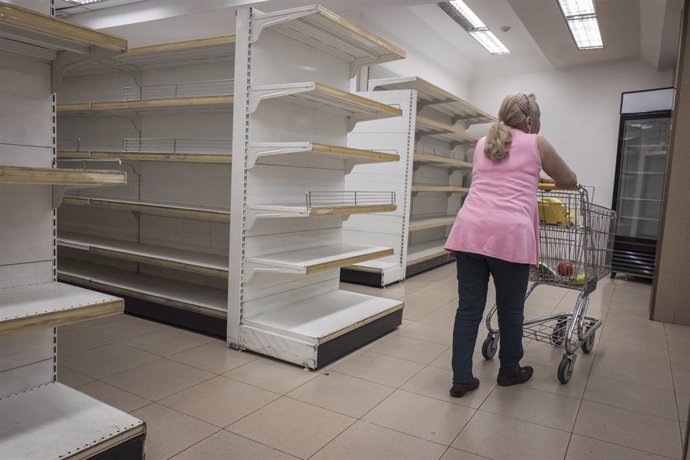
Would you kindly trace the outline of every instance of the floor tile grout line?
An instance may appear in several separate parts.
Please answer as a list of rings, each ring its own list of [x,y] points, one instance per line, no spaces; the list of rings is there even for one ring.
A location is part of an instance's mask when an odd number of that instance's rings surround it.
[[[665,455],[653,452],[643,450],[633,447],[618,443],[607,440],[597,438],[583,434],[577,433],[572,433],[574,435],[592,440],[601,442],[623,448],[631,450],[649,455],[654,455],[665,459],[674,460],[679,460],[673,457],[669,457]]]
[[[587,378],[584,389],[577,408],[573,425],[570,434],[564,455],[564,460],[566,459],[568,454],[577,423],[585,396],[588,388],[591,376],[591,371],[587,374]],[[594,352],[596,353],[596,349]]]
[[[200,443],[219,433],[223,431],[223,429],[222,428],[217,431],[206,436],[183,449],[167,457],[167,460],[170,460],[194,447]]]
[[[683,436],[684,438],[683,422],[681,422],[682,416],[680,413],[680,408],[678,404],[678,400],[677,396],[678,392],[676,389],[675,379],[673,371],[673,368],[671,368],[671,379],[673,388],[675,405],[676,405],[676,410],[678,417],[678,424],[681,447],[682,451],[684,444]],[[668,334],[665,335],[667,346],[668,348],[668,338],[669,340]],[[664,324],[664,330],[666,334],[666,327]],[[669,354],[668,352],[670,362],[670,351]],[[687,421],[690,423],[690,420]]]

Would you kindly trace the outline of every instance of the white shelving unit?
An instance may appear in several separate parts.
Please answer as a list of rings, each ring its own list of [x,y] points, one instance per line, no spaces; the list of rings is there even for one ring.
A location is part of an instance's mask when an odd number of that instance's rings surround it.
[[[56,169],[55,120],[55,97],[53,90],[59,80],[51,69],[76,56],[80,59],[120,52],[127,48],[126,41],[54,18],[51,2],[0,2],[0,106],[0,210],[5,218],[0,220],[0,328],[3,346],[0,362],[0,458],[30,460],[88,458],[101,454],[113,458],[143,458],[144,423],[127,414],[80,393],[57,382],[56,327],[121,313],[124,304],[120,298],[57,282],[56,275],[55,209],[66,189],[118,186],[126,183],[125,172],[76,169]]]
[[[234,83],[235,35],[226,35],[142,47],[96,62],[78,63],[66,68],[62,96],[57,108],[59,128],[59,164],[64,167],[79,166],[125,170],[130,178],[129,186],[106,193],[68,193],[60,212],[59,227],[60,279],[125,296],[127,311],[218,336],[225,336],[226,326],[232,147],[232,110],[234,103]]]
[[[312,369],[323,365],[396,328],[401,322],[402,302],[342,291],[338,288],[340,267],[393,255],[394,248],[361,240],[354,245],[343,241],[342,220],[364,214],[397,211],[397,198],[395,192],[346,187],[345,176],[355,173],[364,164],[397,164],[402,157],[395,145],[383,146],[365,145],[347,146],[347,133],[355,127],[373,124],[382,119],[396,120],[402,116],[402,109],[361,94],[349,93],[350,80],[360,67],[402,58],[405,52],[317,5],[267,13],[248,8],[239,10],[237,18],[232,207],[228,317],[228,343],[235,348],[252,350]],[[284,57],[290,56],[289,66]]]
[[[384,183],[401,194],[399,202],[403,204],[399,218],[395,220],[381,216],[359,216],[345,222],[346,240],[353,242],[363,238],[373,238],[379,244],[391,244],[399,248],[394,257],[381,261],[360,263],[343,269],[342,280],[377,286],[385,286],[451,261],[451,256],[443,248],[447,234],[468,191],[473,150],[478,138],[465,130],[471,125],[490,122],[493,117],[458,97],[418,77],[393,77],[382,79],[374,79],[369,82],[370,97],[379,100],[404,96],[405,91],[413,94],[410,104],[410,120],[407,124],[394,120],[382,120],[375,126],[358,127],[349,135],[348,144],[355,147],[363,142],[396,142],[409,152],[396,168],[386,165],[362,167],[347,179],[353,183]]]

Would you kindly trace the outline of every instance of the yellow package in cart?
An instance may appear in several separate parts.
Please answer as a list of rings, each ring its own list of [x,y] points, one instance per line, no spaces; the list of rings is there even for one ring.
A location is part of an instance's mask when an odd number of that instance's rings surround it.
[[[538,199],[537,203],[538,207],[540,223],[550,225],[569,226],[574,224],[575,217],[562,201],[557,198],[549,197],[543,197]]]

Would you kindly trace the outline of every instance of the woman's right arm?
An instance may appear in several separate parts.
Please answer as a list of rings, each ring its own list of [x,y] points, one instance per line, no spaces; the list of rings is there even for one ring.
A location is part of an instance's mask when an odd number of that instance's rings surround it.
[[[558,188],[573,188],[577,186],[577,176],[570,168],[557,152],[553,146],[542,136],[537,136],[537,144],[542,162],[542,168],[555,182]]]

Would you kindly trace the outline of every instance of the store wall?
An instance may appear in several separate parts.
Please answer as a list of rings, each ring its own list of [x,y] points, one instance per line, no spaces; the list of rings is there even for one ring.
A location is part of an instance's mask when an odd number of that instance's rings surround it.
[[[542,111],[542,134],[552,143],[576,172],[580,183],[596,186],[595,201],[599,204],[611,207],[612,202],[619,123],[621,92],[672,86],[672,71],[659,72],[642,60],[637,60],[566,70],[550,70],[491,79],[484,71],[470,83],[469,100],[492,113],[496,113],[505,94],[519,91],[535,93]]]
[[[652,298],[652,319],[662,321],[690,325],[690,290],[688,286],[688,262],[690,258],[690,132],[687,128],[690,124],[690,31],[688,25],[688,6],[686,1],[683,33],[678,74],[676,82],[677,91],[675,104],[670,151],[667,166],[667,179],[664,206],[662,210],[662,226],[657,271]]]

